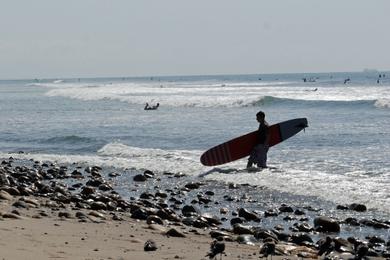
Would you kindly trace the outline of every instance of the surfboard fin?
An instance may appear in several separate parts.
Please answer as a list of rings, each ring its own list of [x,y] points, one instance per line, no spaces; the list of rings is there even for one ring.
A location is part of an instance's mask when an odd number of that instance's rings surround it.
[[[307,123],[305,124],[306,123],[302,123],[297,125],[296,126],[296,127],[300,128],[304,128],[303,129],[305,133],[305,128],[309,126],[308,125]]]

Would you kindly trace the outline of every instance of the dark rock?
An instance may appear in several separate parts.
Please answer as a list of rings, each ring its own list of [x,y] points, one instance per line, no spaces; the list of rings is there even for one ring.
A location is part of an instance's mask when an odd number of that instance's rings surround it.
[[[279,240],[277,235],[273,232],[269,230],[261,229],[257,230],[255,230],[255,234],[254,235],[256,239],[259,239],[264,240],[270,238],[275,241],[277,241]]]
[[[281,241],[285,241],[286,242],[290,241],[291,235],[287,233],[283,232],[277,232],[276,234],[278,239]]]
[[[215,193],[212,191],[206,191],[205,194],[209,196],[213,196]]]
[[[178,222],[180,221],[179,217],[175,214],[175,212],[170,209],[159,209],[156,213],[156,215],[163,219],[165,219],[171,221]]]
[[[247,234],[254,235],[253,227],[251,226],[245,226],[240,224],[237,224],[233,225],[233,233],[235,234],[244,235],[242,234]]]
[[[294,225],[298,231],[299,232],[309,232],[313,231],[313,227],[312,227],[307,223],[303,223],[299,224],[298,223],[294,224]]]
[[[241,217],[248,221],[260,221],[260,219],[255,213],[251,212],[250,212],[244,208],[240,208],[238,213],[239,215],[239,217]]]
[[[147,224],[158,224],[163,225],[164,223],[162,219],[156,215],[151,215],[149,216],[148,216],[146,220]]]
[[[155,197],[166,198],[168,197],[168,194],[167,193],[160,191],[158,191],[155,193]]]
[[[68,218],[66,219],[72,218],[72,216],[70,212],[59,212],[58,215],[58,217],[63,218]]]
[[[210,226],[207,221],[207,220],[200,217],[196,219],[195,219],[192,225],[193,227],[202,229],[205,228],[209,228]]]
[[[95,193],[95,189],[92,187],[86,186],[82,188],[81,194],[87,196],[88,196]]]
[[[244,219],[239,217],[234,217],[236,218],[232,218],[230,221],[231,226],[234,226],[236,224],[240,224],[244,223]]]
[[[293,243],[300,245],[304,245],[308,242],[309,243],[313,243],[313,241],[311,237],[308,234],[304,233],[296,233],[292,235],[291,238],[290,238]]]
[[[187,237],[184,234],[178,231],[174,228],[170,228],[172,229],[169,229],[166,233],[167,236],[176,237]]]
[[[193,205],[185,205],[182,209],[182,214],[187,217],[192,216],[199,216],[201,213],[200,209]]]
[[[100,201],[96,201],[92,203],[91,202],[90,208],[93,210],[106,210],[107,208],[106,204]]]
[[[87,219],[88,218],[86,214],[80,211],[79,211],[77,212],[76,212],[75,216],[77,217],[75,218],[82,219]]]
[[[23,201],[19,200],[15,202],[11,205],[17,208],[29,208],[29,205]]]
[[[150,199],[154,198],[154,195],[150,193],[144,192],[140,194],[140,198],[143,199]]]
[[[264,213],[264,217],[271,217],[278,216],[278,211],[274,209],[269,209],[271,210],[266,210]]]
[[[135,176],[134,176],[133,180],[137,182],[145,182],[147,179],[147,177],[143,176],[145,175],[139,174]]]
[[[303,210],[297,209],[294,211],[295,216],[296,215],[305,215],[305,212]]]
[[[201,185],[201,183],[197,182],[189,182],[191,183],[187,183],[185,186],[186,188],[191,190],[195,189],[199,189],[199,188]]]
[[[370,237],[365,237],[368,239],[369,243],[376,244],[385,244],[385,240],[378,236],[368,236]]]
[[[289,206],[286,205],[282,205],[279,209],[280,212],[285,213],[290,213],[294,212],[293,208]]]
[[[149,215],[147,211],[146,210],[142,208],[139,208],[137,209],[131,213],[131,217],[135,219],[145,220],[147,219]]]
[[[158,248],[156,242],[152,240],[147,240],[144,245],[144,251],[156,251]]]
[[[221,220],[216,216],[212,215],[209,213],[203,213],[201,216],[201,218],[205,219],[209,225],[217,226],[222,224]]]
[[[21,194],[19,190],[15,187],[4,187],[3,190],[7,191],[10,195],[15,196],[20,196]]]
[[[342,205],[337,205],[336,209],[341,210],[347,210],[350,208],[348,206]]]
[[[365,205],[361,204],[354,203],[350,205],[349,204],[349,209],[352,210],[360,212],[364,212],[367,211],[367,207]]]
[[[113,189],[109,184],[105,183],[104,183],[100,185],[99,185],[98,189],[102,191],[108,191]]]
[[[102,184],[104,183],[102,179],[97,178],[93,178],[89,180],[86,183],[87,186],[97,187]]]
[[[324,232],[340,232],[340,226],[338,222],[334,219],[324,216],[319,216],[321,217],[316,217],[314,220],[314,226],[317,231]]]
[[[350,217],[346,219],[345,218],[344,222],[352,226],[360,226],[360,223],[356,220],[358,219]]]

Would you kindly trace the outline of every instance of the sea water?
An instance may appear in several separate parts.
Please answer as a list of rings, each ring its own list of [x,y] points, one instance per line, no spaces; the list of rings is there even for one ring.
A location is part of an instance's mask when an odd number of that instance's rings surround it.
[[[41,160],[52,160],[62,164],[75,162],[124,169],[182,172],[195,178],[199,177],[237,183],[249,183],[294,196],[308,196],[336,204],[364,203],[374,215],[390,218],[390,73],[382,72],[348,73],[293,74],[195,76],[169,77],[19,80],[0,81],[0,158],[15,158]],[[306,117],[309,123],[308,128],[271,149],[268,154],[268,165],[274,168],[255,173],[241,172],[246,165],[246,159],[215,167],[204,167],[199,160],[202,153],[211,147],[254,130],[258,127],[255,115],[260,110],[265,112],[267,121],[271,124],[295,118]],[[160,104],[159,110],[143,110],[146,101],[151,105]]]

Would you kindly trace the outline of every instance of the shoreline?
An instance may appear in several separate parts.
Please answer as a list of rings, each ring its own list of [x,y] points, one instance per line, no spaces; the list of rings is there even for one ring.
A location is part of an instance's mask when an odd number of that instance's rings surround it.
[[[122,173],[110,173],[106,176],[102,168],[95,166],[60,166],[50,162],[19,161],[9,158],[0,164],[0,250],[4,259],[25,259],[34,254],[35,258],[46,259],[55,258],[78,259],[209,259],[205,256],[210,250],[210,243],[214,240],[222,240],[226,246],[223,259],[258,259],[260,248],[268,243],[276,245],[274,254],[281,258],[316,258],[319,250],[324,239],[314,240],[316,236],[332,238],[333,249],[329,251],[329,256],[352,258],[357,254],[358,248],[367,249],[366,256],[384,258],[389,257],[390,241],[382,241],[373,233],[368,240],[339,238],[340,229],[352,228],[357,225],[362,226],[375,225],[379,229],[389,230],[390,225],[389,221],[368,220],[364,223],[352,218],[349,223],[326,216],[318,216],[314,210],[309,214],[310,208],[282,205],[276,210],[266,210],[262,212],[245,208],[248,204],[242,204],[239,209],[227,207],[229,201],[244,199],[250,203],[259,203],[253,199],[234,196],[234,191],[244,189],[242,185],[227,184],[231,194],[224,201],[215,198],[217,190],[210,183],[189,181],[179,173],[156,173],[149,171],[131,176],[134,182],[129,182],[134,195],[130,200],[126,200],[119,195],[112,184]],[[157,250],[148,252],[144,250],[145,243],[151,238],[157,245]],[[261,227],[266,219],[278,216],[284,219],[276,219],[270,224],[276,224],[273,229]],[[219,215],[207,213],[205,209],[214,207],[219,209]],[[172,187],[172,180],[176,182],[179,187]],[[171,187],[162,189],[162,182]],[[149,191],[142,190],[142,185],[148,187]],[[184,179],[182,183],[175,180]]]

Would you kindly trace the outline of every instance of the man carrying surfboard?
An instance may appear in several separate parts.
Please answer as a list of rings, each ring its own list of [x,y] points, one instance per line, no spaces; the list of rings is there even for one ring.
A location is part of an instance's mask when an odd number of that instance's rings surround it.
[[[250,155],[248,159],[247,168],[251,168],[253,164],[255,164],[260,168],[267,168],[267,155],[269,147],[269,126],[267,122],[265,120],[265,114],[263,111],[259,111],[256,115],[256,118],[259,123],[258,134],[258,143],[252,150]]]

